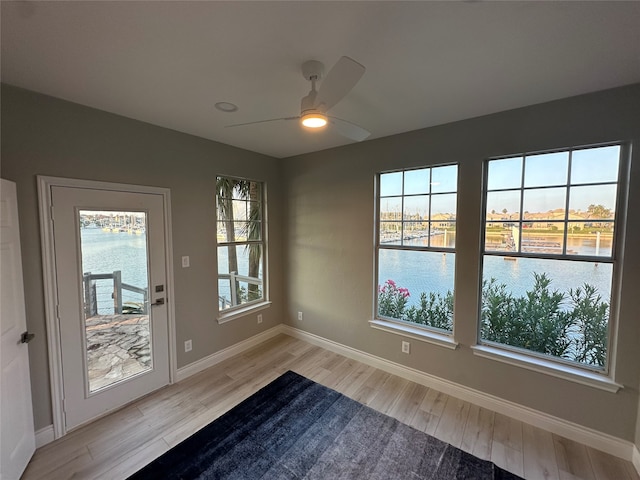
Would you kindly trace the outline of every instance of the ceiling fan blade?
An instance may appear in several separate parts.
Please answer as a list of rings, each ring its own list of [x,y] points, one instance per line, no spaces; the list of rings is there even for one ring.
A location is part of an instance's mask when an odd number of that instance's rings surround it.
[[[363,75],[365,71],[365,67],[349,57],[342,56],[322,81],[316,97],[314,107],[322,112],[326,112],[342,99],[353,88]]]
[[[369,137],[371,133],[365,129],[351,122],[335,117],[329,116],[328,118],[329,122],[336,131],[343,136],[356,141],[362,141]]]
[[[281,121],[298,120],[301,118],[298,116],[293,116],[291,117],[286,117],[270,119],[242,123],[227,125],[226,124],[225,128],[237,127],[270,122]]]

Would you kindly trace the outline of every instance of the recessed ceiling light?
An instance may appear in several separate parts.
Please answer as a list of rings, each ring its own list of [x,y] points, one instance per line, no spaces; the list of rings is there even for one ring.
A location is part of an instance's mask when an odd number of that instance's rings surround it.
[[[227,113],[229,113],[234,112],[238,110],[238,108],[235,104],[228,102],[218,102],[214,105],[217,110]]]

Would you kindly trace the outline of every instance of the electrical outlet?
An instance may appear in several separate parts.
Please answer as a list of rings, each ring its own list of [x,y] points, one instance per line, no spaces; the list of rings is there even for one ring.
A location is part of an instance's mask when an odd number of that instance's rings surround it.
[[[257,323],[260,324],[262,323],[263,319],[262,314],[258,314],[257,317]]]
[[[303,312],[301,311],[299,311],[297,317],[299,321],[302,321],[303,319]]]
[[[185,352],[188,352],[192,350],[192,341],[191,339],[184,341],[184,346]]]
[[[409,354],[410,352],[410,342],[404,341],[402,341],[402,353]]]

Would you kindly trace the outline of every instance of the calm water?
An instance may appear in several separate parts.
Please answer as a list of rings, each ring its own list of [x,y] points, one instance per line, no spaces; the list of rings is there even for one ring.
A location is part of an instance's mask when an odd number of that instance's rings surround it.
[[[120,269],[123,283],[146,289],[148,283],[147,266],[146,233],[138,235],[121,232],[105,232],[99,228],[81,228],[82,257],[82,271],[94,273],[110,273]],[[113,289],[113,280],[97,280],[98,313],[103,314],[113,314],[113,301],[111,297]],[[143,301],[141,295],[125,290],[123,294],[123,301],[139,302]]]
[[[534,273],[545,273],[552,279],[551,288],[566,292],[588,283],[596,287],[604,300],[609,301],[611,290],[612,265],[565,261],[522,258],[506,260],[502,257],[486,256],[484,260],[483,279],[494,278],[505,285],[515,295],[522,295],[534,285]],[[380,254],[379,278],[381,285],[388,279],[394,280],[399,287],[407,288],[411,294],[409,304],[418,304],[419,294],[424,291],[431,291],[443,294],[449,289],[453,292],[455,253],[418,252],[381,249]],[[572,239],[568,247],[578,253],[591,254],[595,253],[595,239]],[[604,244],[600,245],[600,253],[604,254]]]

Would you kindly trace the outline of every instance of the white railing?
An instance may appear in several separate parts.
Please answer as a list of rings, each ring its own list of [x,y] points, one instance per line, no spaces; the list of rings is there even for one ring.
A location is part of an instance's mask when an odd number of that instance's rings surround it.
[[[240,275],[235,272],[231,272],[230,274],[219,274],[218,279],[228,279],[230,288],[231,298],[230,300],[223,296],[219,296],[220,308],[222,309],[226,309],[239,304],[237,284],[241,282],[247,283],[253,285],[257,285],[261,286],[264,282],[259,278]]]

